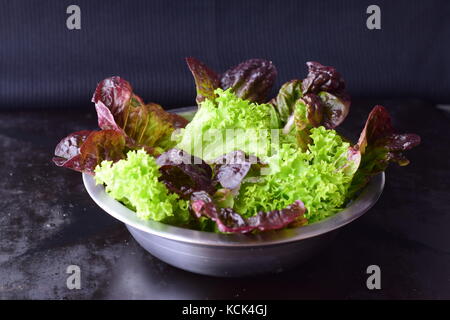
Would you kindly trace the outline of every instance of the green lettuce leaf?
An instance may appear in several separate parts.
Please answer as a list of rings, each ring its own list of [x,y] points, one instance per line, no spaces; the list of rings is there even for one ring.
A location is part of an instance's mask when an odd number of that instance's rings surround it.
[[[270,104],[259,104],[250,102],[237,97],[232,93],[231,89],[226,90],[216,89],[217,98],[214,100],[205,100],[192,120],[183,130],[180,137],[180,141],[176,147],[204,160],[210,162],[219,157],[232,151],[240,150],[249,155],[260,156],[266,156],[271,153],[272,137],[272,133],[271,129],[279,129],[279,120],[275,110]]]
[[[284,208],[298,199],[302,200],[307,210],[305,217],[311,222],[319,221],[339,211],[345,205],[347,191],[359,164],[358,156],[353,158],[349,143],[343,141],[341,137],[333,130],[328,130],[323,127],[311,128],[311,143],[308,147],[308,151],[304,152],[291,144],[283,144],[279,149],[278,153],[266,159],[269,165],[270,171],[259,183],[244,183],[241,187],[240,192],[235,202],[234,209],[245,217],[250,217],[261,211],[269,211]]]
[[[129,151],[126,158],[114,163],[111,161],[103,161],[95,170],[95,179],[98,184],[106,184],[106,192],[115,199],[124,203],[127,207],[136,212],[136,215],[143,220],[151,220],[160,221],[171,224],[184,225],[188,223],[190,218],[188,210],[188,201],[181,199],[177,194],[169,193],[165,185],[158,180],[161,174],[155,159],[143,150]]]

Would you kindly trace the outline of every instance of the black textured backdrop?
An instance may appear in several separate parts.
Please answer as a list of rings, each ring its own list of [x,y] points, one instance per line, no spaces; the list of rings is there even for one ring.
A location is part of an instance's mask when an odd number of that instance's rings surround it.
[[[388,97],[412,97],[426,99],[433,102],[450,102],[450,0],[418,1],[369,1],[363,0],[333,1],[257,1],[231,0],[223,1],[205,0],[183,1],[89,1],[81,0],[11,1],[1,0],[0,21],[0,108],[50,107],[87,107],[97,82],[108,76],[119,75],[129,80],[145,100],[158,102],[167,108],[193,104],[195,93],[192,80],[183,59],[187,56],[196,56],[220,71],[247,58],[260,57],[272,60],[279,69],[278,86],[288,79],[305,76],[305,60],[315,60],[338,67],[346,80],[353,96]],[[371,3],[381,6],[382,30],[369,31],[366,27],[366,9]],[[66,9],[72,3],[81,7],[81,30],[71,31],[66,28]]]

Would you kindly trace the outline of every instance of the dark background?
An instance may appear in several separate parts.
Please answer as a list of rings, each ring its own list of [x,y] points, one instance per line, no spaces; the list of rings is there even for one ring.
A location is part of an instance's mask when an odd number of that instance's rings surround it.
[[[287,299],[450,299],[450,182],[449,114],[437,108],[435,103],[450,104],[450,1],[207,1],[3,1],[0,7],[0,299]],[[119,75],[132,82],[138,95],[169,108],[194,104],[195,88],[183,59],[187,56],[199,57],[220,72],[248,58],[259,57],[272,60],[280,71],[275,89],[285,81],[306,76],[305,61],[312,60],[334,66],[342,73],[353,97],[351,112],[342,127],[348,132],[359,133],[373,104],[385,104],[401,132],[413,132],[422,136],[422,145],[408,153],[411,164],[404,168],[393,166],[387,171],[386,187],[381,198],[369,212],[343,229],[331,246],[309,262],[292,271],[257,278],[225,279],[200,276],[174,268],[151,256],[136,243],[122,224],[102,211],[86,193],[79,173],[54,166],[51,160],[56,143],[70,132],[96,128],[96,114],[90,99],[98,81],[112,75]],[[382,275],[382,290],[371,291],[366,288],[366,267],[372,264],[380,265]],[[80,5],[82,30],[66,29],[66,7],[72,4]],[[68,290],[66,268],[72,264],[80,265],[82,273],[82,290]],[[366,9],[371,3],[381,6],[381,30],[368,30]]]
[[[191,76],[184,62],[184,57],[196,56],[221,72],[245,59],[257,57],[273,60],[279,72],[276,88],[286,81],[295,78],[303,78],[306,74],[305,61],[312,60],[334,66],[344,74],[351,95],[362,97],[412,97],[426,99],[433,102],[450,102],[450,0],[377,1],[355,0],[329,1],[254,1],[234,0],[220,1],[210,0],[176,1],[157,0],[147,1],[92,1],[88,0],[66,1],[43,1],[3,0],[0,12],[0,107],[7,108],[56,107],[61,108],[89,106],[92,93],[98,81],[112,75],[119,75],[131,82],[136,92],[147,101],[154,101],[168,108],[193,104],[195,92]],[[71,4],[77,4],[81,9],[81,30],[67,30],[66,25],[66,8]],[[366,8],[374,3],[381,7],[381,30],[369,30],[366,26]]]

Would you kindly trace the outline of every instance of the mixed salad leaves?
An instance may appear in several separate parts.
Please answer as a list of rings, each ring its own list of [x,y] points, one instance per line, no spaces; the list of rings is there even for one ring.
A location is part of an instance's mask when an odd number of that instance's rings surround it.
[[[382,106],[375,106],[370,113],[357,143],[352,144],[335,130],[348,115],[351,101],[342,77],[336,69],[316,62],[307,62],[308,74],[303,80],[296,79],[286,82],[272,100],[267,97],[278,73],[272,62],[261,59],[250,59],[220,74],[193,57],[185,59],[196,83],[198,111],[190,122],[178,115],[167,112],[157,103],[146,103],[134,93],[130,83],[119,77],[107,78],[99,83],[92,98],[97,113],[100,130],[75,132],[62,139],[56,147],[53,161],[56,165],[93,175],[97,183],[104,184],[107,193],[135,212],[139,218],[205,231],[232,233],[256,232],[303,225],[319,221],[340,211],[363,189],[373,176],[385,170],[392,161],[402,166],[409,164],[403,153],[420,143],[420,137],[414,134],[397,134],[393,126],[388,111]]]

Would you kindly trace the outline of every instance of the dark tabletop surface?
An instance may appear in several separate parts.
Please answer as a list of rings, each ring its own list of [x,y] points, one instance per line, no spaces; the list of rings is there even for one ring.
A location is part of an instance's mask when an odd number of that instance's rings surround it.
[[[420,147],[408,153],[411,165],[405,168],[391,167],[387,173],[385,190],[377,204],[365,215],[342,229],[333,243],[312,260],[292,271],[255,278],[233,279],[208,277],[194,274],[171,267],[148,254],[133,240],[123,224],[111,217],[94,204],[84,189],[80,174],[51,164],[52,153],[57,142],[69,132],[96,127],[95,109],[64,110],[0,111],[0,277],[0,298],[5,299],[229,299],[255,299],[340,298],[346,299],[413,298],[450,298],[450,164],[449,131],[450,119],[446,113],[429,104],[413,100],[406,101],[382,101],[392,114],[396,125],[399,129],[420,134],[423,141]],[[366,100],[355,101],[344,127],[348,131],[359,132],[373,102]],[[366,268],[373,263],[381,267],[381,290],[368,290],[366,286]],[[66,285],[66,269],[68,265],[78,265],[81,269],[81,290],[69,290]]]

